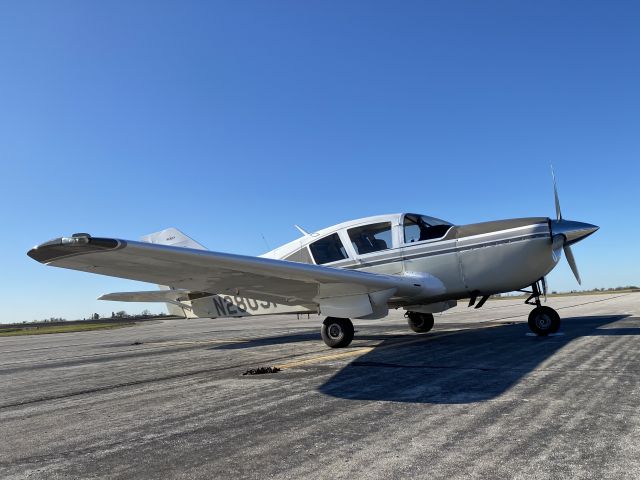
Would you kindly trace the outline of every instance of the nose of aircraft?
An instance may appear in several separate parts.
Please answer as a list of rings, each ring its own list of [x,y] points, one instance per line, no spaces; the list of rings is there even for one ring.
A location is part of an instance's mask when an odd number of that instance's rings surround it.
[[[560,219],[562,220],[550,220],[550,225],[552,237],[559,234],[564,235],[566,239],[563,245],[571,245],[587,237],[597,231],[600,227],[587,223]]]

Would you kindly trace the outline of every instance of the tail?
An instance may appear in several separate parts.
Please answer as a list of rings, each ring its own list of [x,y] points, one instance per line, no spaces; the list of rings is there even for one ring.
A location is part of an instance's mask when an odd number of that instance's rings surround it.
[[[165,245],[203,250],[207,250],[207,248],[186,235],[176,228],[171,227],[164,230],[146,235],[140,239],[144,242]]]
[[[207,250],[208,249],[176,228],[171,227],[164,230],[146,235],[141,238],[143,242],[187,248],[203,250]],[[182,317],[187,317],[188,315],[184,309],[177,305],[170,303],[165,304],[170,315]],[[174,290],[174,288],[170,286],[158,286],[162,290]]]

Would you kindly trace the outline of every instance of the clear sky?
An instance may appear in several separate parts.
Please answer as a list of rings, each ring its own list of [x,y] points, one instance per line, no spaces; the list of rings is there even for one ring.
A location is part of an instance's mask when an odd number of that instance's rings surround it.
[[[640,284],[638,200],[640,173],[640,8],[638,2],[476,1],[357,2],[173,1],[20,1],[0,3],[0,174],[2,241],[0,252],[0,322],[62,316],[69,319],[117,310],[140,311],[147,306],[95,301],[101,293],[154,288],[149,285],[43,266],[25,256],[29,247],[55,237],[80,232],[131,239],[172,225],[179,228],[213,250],[254,255],[276,246],[298,237],[294,222],[315,230],[349,219],[381,213],[415,211],[461,223],[524,216],[554,216],[550,163],[556,167],[564,218],[595,223],[602,230],[573,248],[586,288]],[[565,261],[549,276],[550,288],[560,290],[578,288]]]

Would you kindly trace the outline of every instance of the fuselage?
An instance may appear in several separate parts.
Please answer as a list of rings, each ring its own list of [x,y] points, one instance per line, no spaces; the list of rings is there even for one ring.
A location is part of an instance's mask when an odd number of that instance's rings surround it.
[[[264,255],[268,257],[310,263],[322,261],[314,251],[314,245],[329,237],[340,241],[337,247],[345,258],[321,263],[327,266],[355,269],[376,273],[399,275],[413,275],[426,278],[428,287],[421,298],[412,299],[410,303],[428,303],[465,298],[475,295],[487,295],[521,289],[530,285],[553,269],[560,257],[554,254],[548,217],[520,218],[457,226],[441,220],[414,214],[393,214],[354,220],[308,235]],[[364,251],[358,242],[362,232],[371,239]],[[414,220],[422,216],[426,225],[422,237]],[[408,301],[391,298],[390,306],[401,306]],[[369,225],[373,234],[367,235]]]
[[[407,213],[375,216],[345,222],[301,237],[261,256],[262,257],[343,269],[352,269],[378,274],[400,276],[405,280],[387,300],[384,308],[365,318],[380,318],[387,315],[387,307],[432,313],[451,308],[458,299],[483,296],[522,289],[533,284],[550,272],[561,258],[562,246],[567,241],[577,241],[590,233],[590,225],[541,217],[519,218],[464,225],[457,225],[429,216]],[[217,295],[205,294],[201,296],[190,295],[189,308],[184,310],[187,316],[208,317],[243,316],[283,313],[321,313],[318,303],[288,305],[252,299],[241,295],[221,294]],[[338,284],[334,296],[340,293]]]

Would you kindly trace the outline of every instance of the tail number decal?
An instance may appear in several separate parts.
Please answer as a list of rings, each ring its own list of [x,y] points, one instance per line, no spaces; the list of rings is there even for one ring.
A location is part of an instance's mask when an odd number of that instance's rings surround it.
[[[277,307],[277,303],[266,301],[259,301],[255,299],[236,296],[228,296],[213,296],[213,302],[218,316],[241,316],[248,312],[258,312],[256,311]]]

